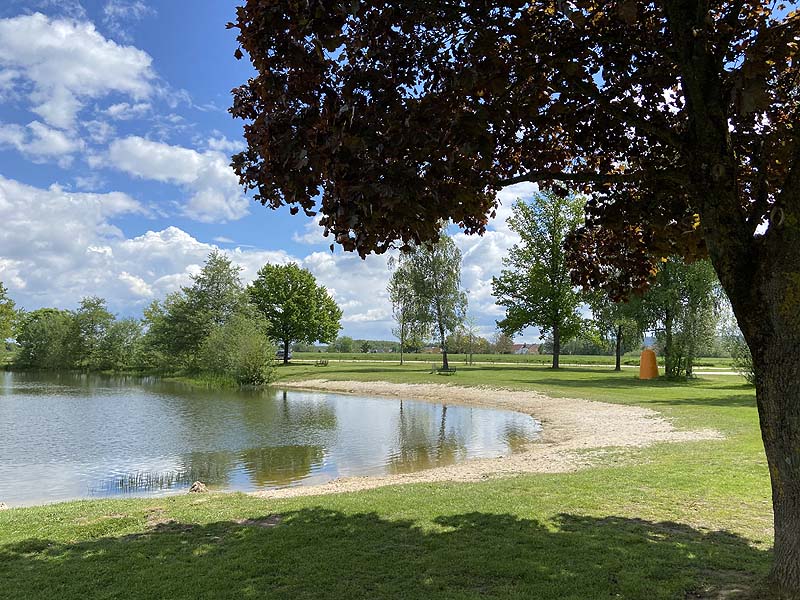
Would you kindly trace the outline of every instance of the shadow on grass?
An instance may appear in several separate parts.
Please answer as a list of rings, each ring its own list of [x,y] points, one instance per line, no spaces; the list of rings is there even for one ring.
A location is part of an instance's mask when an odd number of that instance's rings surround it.
[[[547,524],[503,514],[472,513],[437,518],[435,530],[422,530],[410,521],[384,519],[375,514],[349,514],[319,509],[306,509],[274,517],[205,524],[164,523],[144,533],[72,543],[36,539],[0,546],[0,598],[322,598],[329,599],[376,598],[433,599],[456,598],[585,599],[608,598],[642,599],[711,598],[743,589],[764,575],[770,554],[751,547],[745,539],[727,532],[698,530],[686,525],[616,517],[596,518],[566,514]]]

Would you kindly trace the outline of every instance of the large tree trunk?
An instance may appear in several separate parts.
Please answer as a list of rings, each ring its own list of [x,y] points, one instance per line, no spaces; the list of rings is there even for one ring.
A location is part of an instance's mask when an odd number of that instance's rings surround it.
[[[559,369],[560,349],[560,333],[559,326],[556,324],[553,328],[553,346],[552,369]]]
[[[757,398],[761,424],[761,430],[767,457],[771,479],[774,516],[774,561],[771,578],[779,593],[791,598],[800,598],[800,409],[800,376],[796,354],[800,340],[783,338],[775,342],[754,356]]]
[[[284,365],[288,365],[289,359],[289,350],[290,342],[287,338],[287,340],[284,340],[284,346],[283,363]]]
[[[621,371],[622,337],[622,325],[618,325],[616,335],[615,360],[615,371]]]

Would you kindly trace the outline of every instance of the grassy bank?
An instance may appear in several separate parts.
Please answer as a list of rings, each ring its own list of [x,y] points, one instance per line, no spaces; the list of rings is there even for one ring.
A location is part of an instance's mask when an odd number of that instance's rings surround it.
[[[768,478],[759,437],[753,393],[737,376],[704,377],[688,383],[638,381],[632,373],[576,368],[556,372],[530,365],[460,367],[453,377],[432,376],[423,365],[332,363],[327,367],[300,365],[279,368],[279,377],[288,381],[315,378],[425,382],[535,389],[562,397],[579,397],[649,406],[685,428],[713,427],[727,434],[726,440],[660,445],[606,458],[597,467],[570,474],[524,476],[464,484],[424,484],[321,497],[267,500],[240,495],[183,496],[157,499],[78,502],[0,512],[0,598],[436,598],[600,598],[659,599],[760,597],[754,585],[767,571],[770,558],[771,515]]]

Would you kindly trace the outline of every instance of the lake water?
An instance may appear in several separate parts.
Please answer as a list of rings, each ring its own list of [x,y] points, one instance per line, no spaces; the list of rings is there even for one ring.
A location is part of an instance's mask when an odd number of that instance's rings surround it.
[[[391,474],[414,471],[480,457],[494,457],[520,450],[540,433],[538,421],[521,413],[423,402],[274,389],[263,391],[209,391],[155,379],[108,377],[91,375],[0,372],[0,500],[12,506],[72,499],[132,495],[159,495],[184,491],[197,479],[213,488],[246,491],[322,483],[342,476]]]

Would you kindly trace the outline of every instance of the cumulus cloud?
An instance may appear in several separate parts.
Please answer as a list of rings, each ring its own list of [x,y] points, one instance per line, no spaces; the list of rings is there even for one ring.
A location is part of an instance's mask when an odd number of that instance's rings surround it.
[[[152,107],[149,102],[130,103],[126,102],[119,102],[111,105],[104,110],[104,113],[114,120],[128,120],[142,117],[148,113]]]
[[[136,100],[147,99],[153,92],[154,73],[151,68],[152,59],[146,52],[130,46],[122,46],[102,36],[91,22],[52,18],[40,13],[0,19],[0,78],[8,87],[10,78],[24,89],[32,105],[31,110],[42,117],[49,125],[65,129],[73,128],[78,113],[88,99],[98,99],[115,92],[127,95]]]
[[[109,146],[109,159],[112,166],[138,177],[179,185],[189,192],[189,199],[180,207],[183,213],[193,219],[204,222],[222,222],[239,219],[248,214],[249,201],[243,194],[236,176],[229,166],[229,158],[219,151],[209,150],[204,152],[145,139],[136,135],[116,140]]]
[[[75,152],[83,148],[83,142],[68,135],[64,132],[50,127],[38,121],[33,121],[24,127],[20,125],[0,123],[0,148],[14,148],[34,162],[56,161],[61,167],[68,167],[71,163]]]

